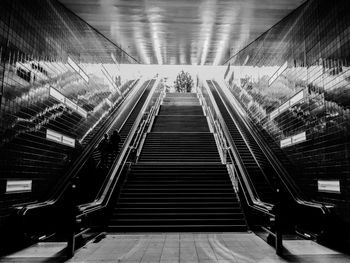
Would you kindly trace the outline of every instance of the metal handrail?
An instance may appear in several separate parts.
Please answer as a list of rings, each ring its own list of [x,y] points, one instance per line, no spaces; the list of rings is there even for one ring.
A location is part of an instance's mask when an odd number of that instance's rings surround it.
[[[151,108],[144,123],[144,128],[142,128],[142,133],[141,131],[140,136],[137,141],[136,139],[134,145],[134,149],[137,149],[137,157],[141,150],[142,145],[144,144],[142,142],[145,138],[146,133],[147,135],[147,128],[151,126],[152,126],[155,116],[156,116],[164,97],[165,93],[165,89],[162,89],[156,101],[152,107]]]
[[[248,149],[256,163],[260,169],[261,172],[270,188],[270,189],[274,190],[274,188],[273,184],[270,180],[269,178],[261,167],[257,159],[256,158],[254,153],[252,149],[251,148],[250,144],[246,137],[244,135],[240,128],[240,125],[238,125],[236,120],[233,117],[225,104],[224,102],[224,106],[227,110],[239,133],[241,137],[245,143]],[[214,84],[212,80],[211,82],[213,86],[216,90],[218,94],[218,95],[221,99],[223,101],[221,96],[215,84]],[[240,156],[239,152],[238,153]]]
[[[215,120],[215,119],[212,112],[210,108],[207,104],[201,91],[198,87],[197,90],[198,97],[207,117],[208,117],[209,123],[213,130],[214,136],[220,151],[220,156],[222,160],[222,163],[226,163],[227,150],[229,149],[229,148],[223,134],[222,129],[219,124],[217,120]]]
[[[254,186],[249,177],[245,167],[244,166],[241,158],[238,152],[236,147],[232,141],[231,135],[222,116],[213,96],[209,88],[205,82],[204,82],[202,86],[206,91],[209,97],[209,99],[216,114],[218,122],[221,124],[222,132],[228,140],[227,141],[229,144],[228,150],[229,156],[231,162],[237,164],[238,170],[236,171],[239,176],[241,180],[239,180],[242,186],[246,191],[249,197],[246,199],[248,205],[254,209],[262,212],[271,216],[273,216],[272,212],[274,207],[272,204],[267,203],[260,200]]]

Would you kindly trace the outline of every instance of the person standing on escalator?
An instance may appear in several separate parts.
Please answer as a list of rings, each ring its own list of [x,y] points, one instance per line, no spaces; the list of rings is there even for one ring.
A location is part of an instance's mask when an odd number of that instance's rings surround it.
[[[110,151],[110,144],[108,136],[108,134],[104,134],[104,138],[101,141],[98,146],[98,150],[100,151],[101,155],[101,161],[100,166],[103,167],[107,164],[108,159],[108,155]]]
[[[119,144],[121,140],[121,138],[117,130],[114,130],[113,134],[111,135],[110,139],[112,150],[112,151],[114,154],[118,154],[119,150]]]

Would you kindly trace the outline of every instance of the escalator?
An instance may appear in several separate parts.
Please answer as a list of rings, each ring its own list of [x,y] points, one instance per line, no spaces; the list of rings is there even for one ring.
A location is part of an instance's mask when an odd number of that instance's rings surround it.
[[[110,118],[110,114],[106,115],[105,115],[101,121],[95,126],[93,128],[86,136],[82,141],[82,146],[84,147],[88,145],[96,134],[103,128],[103,125],[108,118]],[[121,89],[121,91],[125,91],[123,94],[124,97],[127,96],[130,91],[136,86],[139,81],[139,79],[135,79],[137,80],[128,81],[126,84],[125,83]],[[113,114],[113,113],[114,112],[110,113]]]
[[[247,145],[245,138],[247,135],[246,133],[242,134],[238,128],[234,120],[228,112],[212,82],[208,80],[207,83],[212,93],[216,103],[225,122],[229,130],[232,141],[235,146],[244,165],[254,186],[260,200],[267,203],[275,203],[274,196],[274,188],[270,179],[266,175],[263,171],[257,159],[253,153],[251,147]],[[259,156],[259,160],[261,160],[263,156]],[[258,150],[255,147],[254,150]]]
[[[83,182],[80,182],[81,186],[80,189],[82,190],[77,194],[79,197],[79,203],[85,203],[91,201],[96,197],[97,193],[101,187],[101,185],[107,177],[108,172],[112,166],[117,156],[116,152],[107,153],[106,160],[101,161],[101,153],[96,147],[92,154],[94,161],[97,165],[96,169],[90,166],[82,170],[87,175],[82,175],[87,179]],[[116,122],[108,128],[111,134],[114,130],[119,130],[120,137],[120,141],[119,148],[122,149],[134,123],[150,92],[155,82],[155,78],[144,82],[139,89],[143,92],[140,97],[123,123]],[[86,172],[86,169],[91,170]]]
[[[100,140],[95,140],[92,151],[89,155],[80,156],[85,159],[79,164],[81,165],[72,176],[69,181],[62,183],[47,201],[39,203],[35,203],[18,207],[14,207],[13,220],[13,225],[9,224],[8,229],[18,228],[18,235],[13,235],[10,239],[19,244],[23,239],[27,245],[27,242],[49,241],[60,241],[65,239],[66,233],[70,227],[71,207],[88,202],[92,202],[96,197],[108,180],[107,176],[110,172],[110,169],[97,167],[89,160],[93,159],[93,153],[97,151],[96,146]],[[143,83],[133,94],[138,96],[135,101],[133,96],[130,96],[123,108],[116,112],[120,114],[115,121],[111,120],[106,131],[120,130],[122,150],[124,146],[130,146],[124,144],[129,137],[134,124],[140,113],[141,109],[150,95],[150,91],[154,88],[156,80],[152,79]],[[109,156],[109,167],[112,168],[112,165],[119,156]],[[72,193],[72,185],[77,185]],[[75,207],[72,211],[78,212]]]
[[[308,200],[299,190],[284,168],[280,166],[275,157],[268,150],[268,145],[261,142],[250,126],[247,125],[233,104],[229,102],[228,97],[216,81],[207,80],[207,84],[224,121],[228,127],[230,140],[232,140],[233,147],[240,157],[241,162],[246,169],[246,175],[250,180],[258,195],[259,199],[267,204],[271,204],[274,208],[272,214],[276,215],[276,208],[278,204],[279,223],[283,232],[288,234],[297,233],[305,238],[323,239],[330,234],[332,226],[327,224],[333,220],[332,212],[333,206],[330,204],[324,204]],[[278,196],[276,193],[278,188]]]

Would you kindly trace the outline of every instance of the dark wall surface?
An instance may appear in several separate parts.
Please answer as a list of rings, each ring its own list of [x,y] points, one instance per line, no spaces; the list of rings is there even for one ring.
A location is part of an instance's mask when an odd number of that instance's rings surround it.
[[[1,0],[0,5],[0,98],[1,106],[0,121],[0,208],[12,204],[43,199],[63,175],[66,170],[83,149],[82,144],[92,127],[122,99],[119,90],[125,91],[127,87],[121,87],[132,84],[121,76],[119,63],[137,63],[134,59],[56,1],[46,0]],[[13,180],[31,180],[32,186],[31,191],[8,192],[8,182],[16,183]]]
[[[338,210],[343,219],[350,223],[350,115],[350,1],[346,0],[333,1],[321,0],[310,0],[304,4],[228,61],[231,68],[226,78],[232,92],[245,108],[255,123],[269,134],[276,146],[281,148],[297,170],[293,175],[302,190],[314,199],[337,204]],[[318,186],[319,180],[334,180],[340,182],[340,192],[321,192]],[[240,69],[234,66],[245,66]]]

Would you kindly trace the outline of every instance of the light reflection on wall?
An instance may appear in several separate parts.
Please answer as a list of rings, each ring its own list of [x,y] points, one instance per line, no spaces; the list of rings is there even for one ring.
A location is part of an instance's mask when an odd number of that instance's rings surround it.
[[[281,153],[278,149],[281,141],[292,136],[306,132],[306,140],[283,148],[282,151],[296,167],[297,171],[294,176],[301,188],[313,198],[336,203],[344,219],[349,222],[349,197],[350,162],[348,157],[350,149],[350,33],[350,2],[345,0],[333,2],[322,0],[317,1],[313,0],[306,3],[229,60],[234,75],[226,76],[226,82],[230,87],[231,91],[250,115],[255,124],[269,134],[271,140],[275,143],[273,147],[277,153]],[[330,193],[318,192],[317,183],[320,180],[340,180],[340,193]],[[287,69],[280,74],[270,86],[269,81],[274,73],[287,61]],[[295,103],[288,104],[297,93],[303,92],[303,98]]]
[[[83,139],[89,140],[86,135],[121,98],[118,90],[125,91],[133,79],[124,78],[123,73],[117,63],[136,63],[131,57],[57,2],[46,0],[21,1],[17,0],[1,0],[0,5],[0,100],[1,104],[0,119],[0,203],[3,208],[8,204],[33,200],[42,198],[63,175],[66,170],[82,150]],[[6,181],[14,178],[33,179],[32,193],[4,195]],[[46,130],[51,130],[76,140],[74,148],[46,140]],[[58,96],[50,95],[50,89],[57,91]],[[101,70],[102,62],[108,74],[103,74]],[[77,67],[81,68],[85,75],[80,74]],[[67,63],[75,60],[76,65]]]

